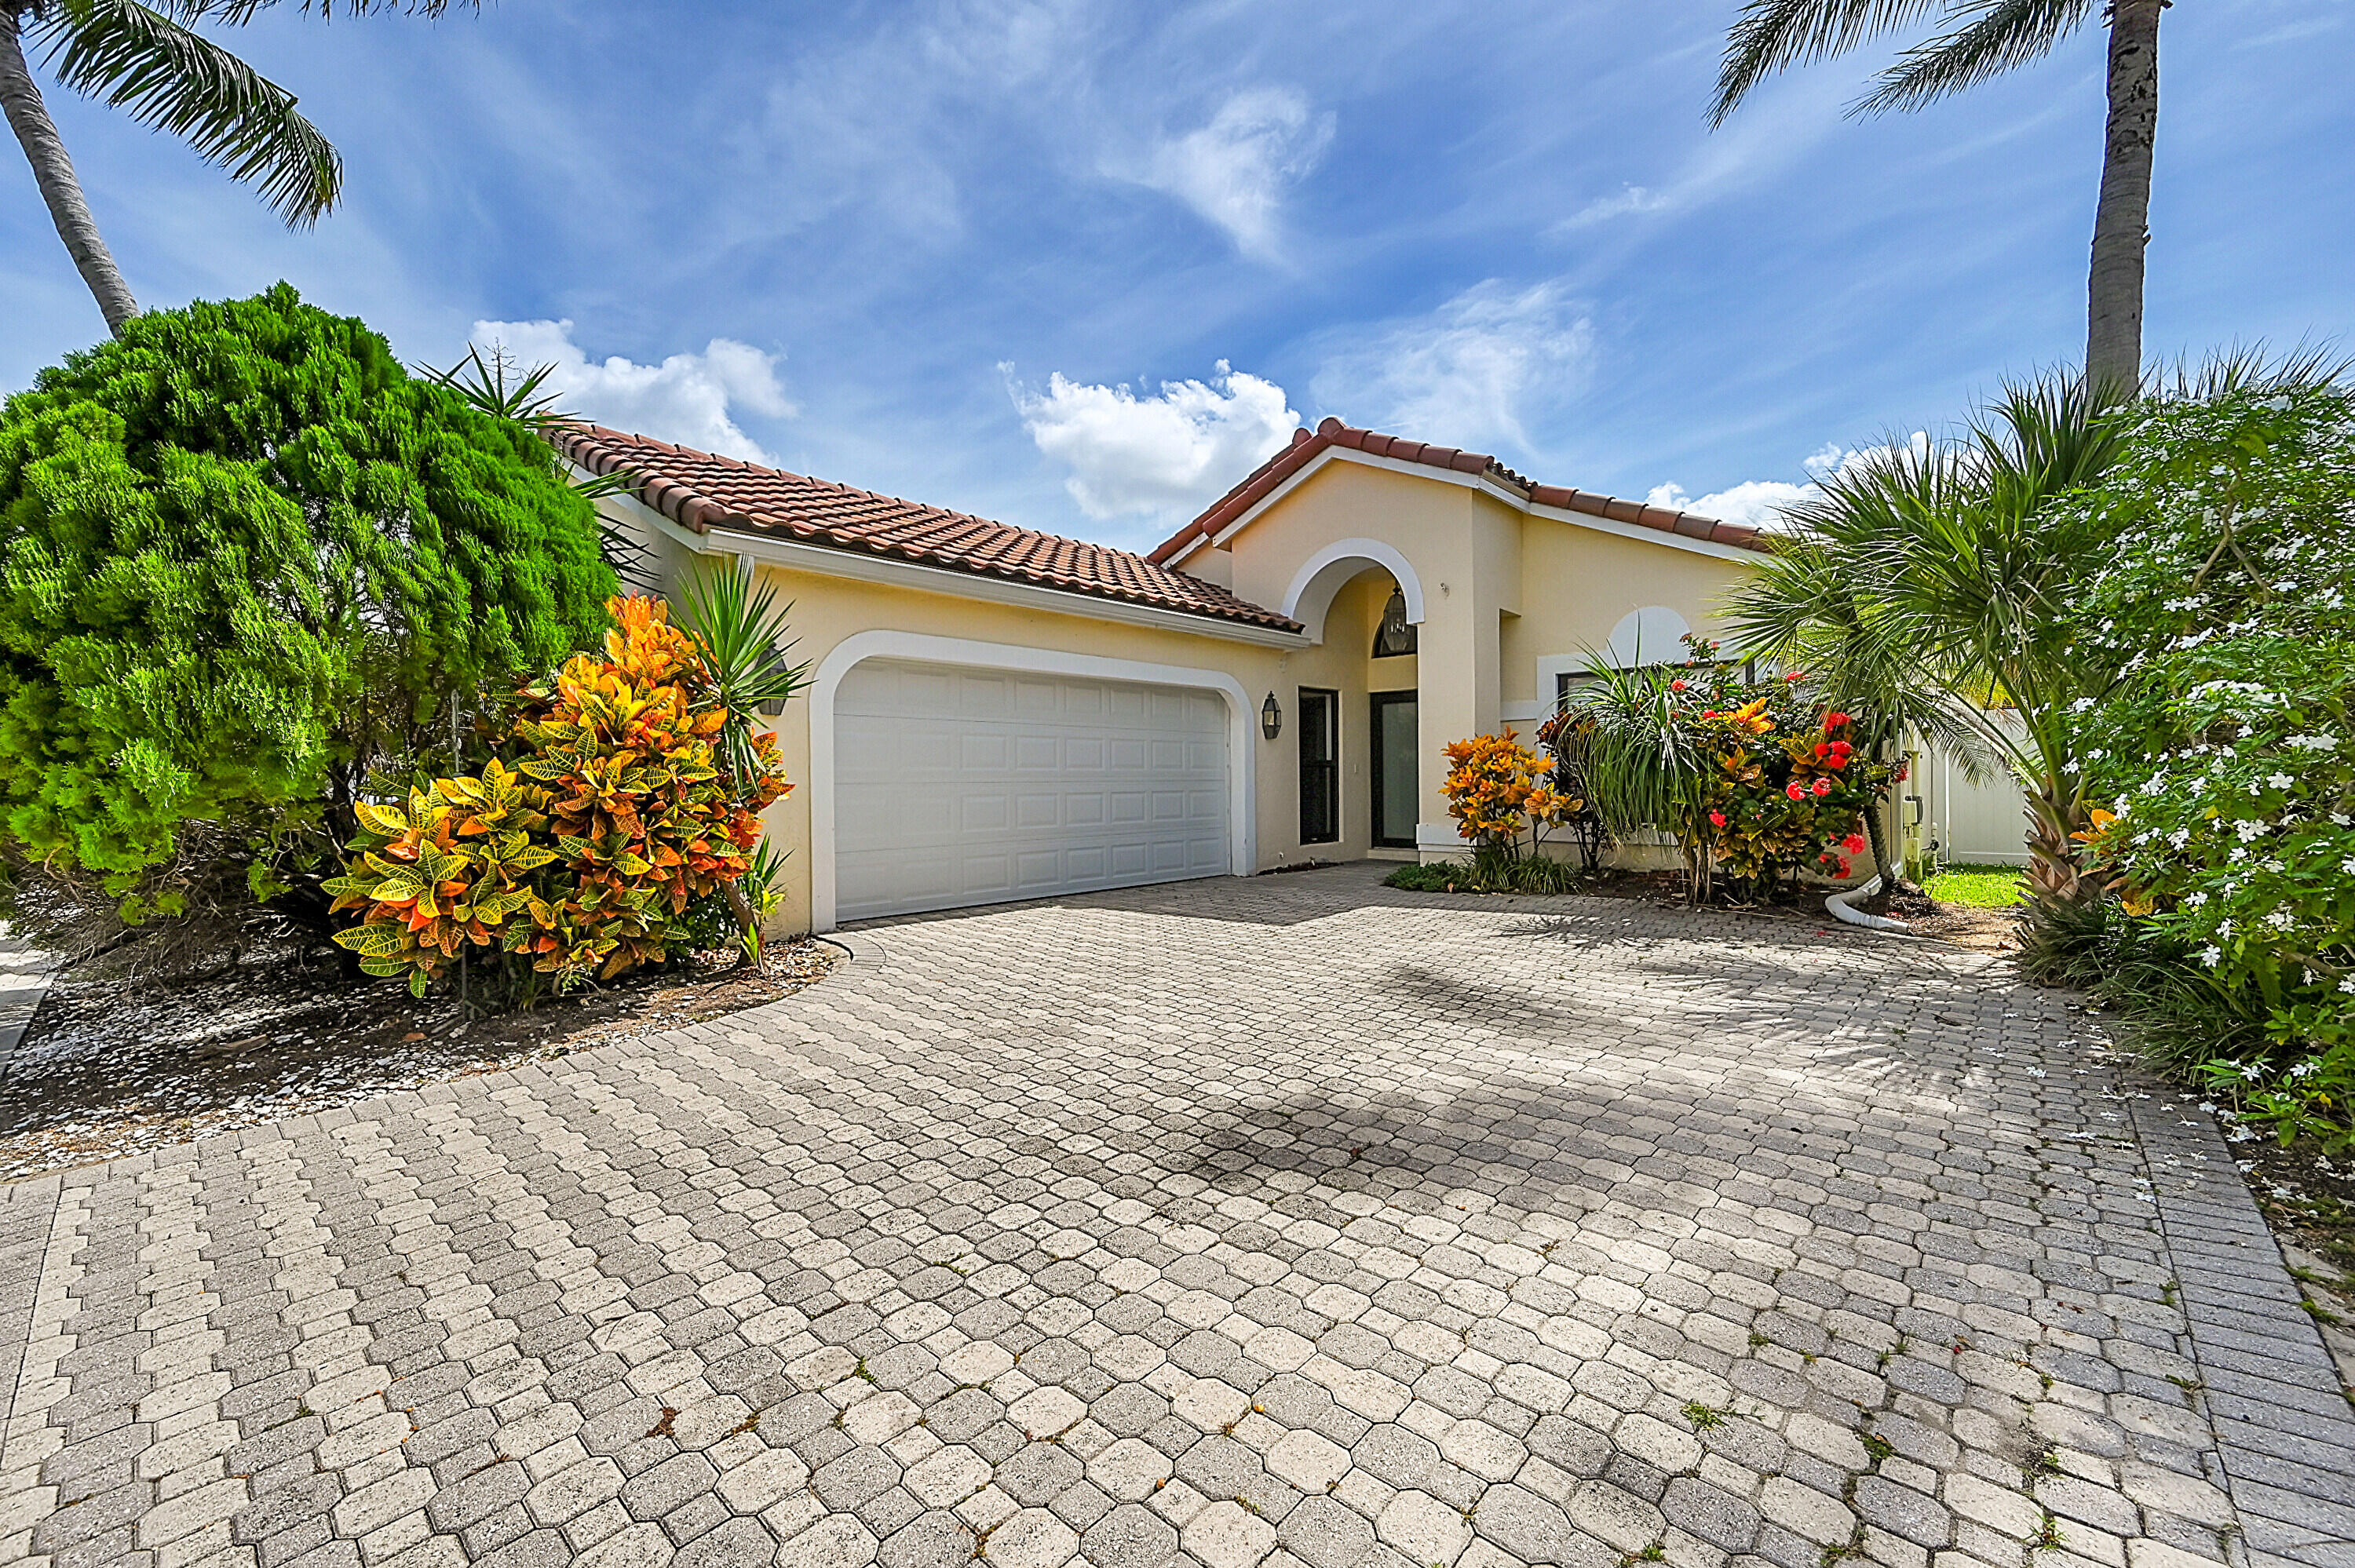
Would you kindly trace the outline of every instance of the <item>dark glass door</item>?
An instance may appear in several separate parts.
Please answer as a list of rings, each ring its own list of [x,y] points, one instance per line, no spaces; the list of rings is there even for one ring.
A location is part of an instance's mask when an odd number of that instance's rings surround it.
[[[1381,847],[1414,848],[1419,800],[1418,758],[1419,755],[1417,694],[1413,691],[1372,693],[1370,727],[1372,843]]]
[[[1331,690],[1301,688],[1298,693],[1299,730],[1300,843],[1307,844],[1335,842],[1339,839],[1338,809],[1338,693]]]

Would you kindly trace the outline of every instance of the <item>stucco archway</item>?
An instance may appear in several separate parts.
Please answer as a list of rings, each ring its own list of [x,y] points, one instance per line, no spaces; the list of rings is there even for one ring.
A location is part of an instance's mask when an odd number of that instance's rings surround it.
[[[1323,642],[1326,619],[1335,596],[1343,586],[1372,567],[1389,571],[1405,599],[1409,623],[1420,625],[1424,620],[1424,598],[1418,576],[1404,556],[1391,545],[1367,538],[1348,538],[1329,543],[1302,564],[1285,595],[1283,612],[1303,624],[1311,641]]]

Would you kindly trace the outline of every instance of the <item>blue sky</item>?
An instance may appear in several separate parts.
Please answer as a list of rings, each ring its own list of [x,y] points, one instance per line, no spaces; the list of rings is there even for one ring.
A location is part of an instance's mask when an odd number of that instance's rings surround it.
[[[270,14],[226,40],[293,90],[347,158],[346,202],[314,232],[294,234],[178,145],[59,90],[51,101],[103,227],[144,304],[250,293],[285,277],[315,303],[368,319],[411,362],[448,363],[483,323],[531,356],[559,361],[575,406],[608,421],[1038,528],[1134,546],[1152,544],[1279,445],[1292,423],[1328,416],[1497,454],[1544,481],[1753,511],[1842,450],[1953,418],[2004,377],[2077,356],[2101,132],[2100,37],[1923,114],[1844,118],[1877,60],[1861,55],[1778,78],[1716,132],[1703,115],[1731,0],[1489,0],[1310,5],[1289,0],[922,0],[910,4],[509,4],[435,22]],[[2168,13],[2147,348],[2164,358],[2250,340],[2355,342],[2354,6],[2344,0],[2182,0]],[[102,330],[14,152],[0,163],[0,387],[11,388]]]

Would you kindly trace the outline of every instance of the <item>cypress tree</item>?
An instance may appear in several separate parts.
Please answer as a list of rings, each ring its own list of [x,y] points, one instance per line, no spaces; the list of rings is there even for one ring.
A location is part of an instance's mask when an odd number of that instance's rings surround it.
[[[412,766],[476,694],[503,694],[597,638],[615,577],[601,556],[594,508],[568,487],[541,441],[402,368],[385,340],[360,323],[306,305],[283,283],[256,298],[142,314],[116,339],[73,355],[0,406],[0,848],[58,874],[96,880],[133,915],[174,907],[174,866],[197,845],[242,862],[256,895],[282,893],[293,868],[324,861],[355,827],[351,808],[373,772]]]

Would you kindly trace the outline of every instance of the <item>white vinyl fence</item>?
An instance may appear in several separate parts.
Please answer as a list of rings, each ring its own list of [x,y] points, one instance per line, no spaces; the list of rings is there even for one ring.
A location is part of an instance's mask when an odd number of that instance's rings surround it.
[[[1974,783],[1957,759],[1918,739],[1911,751],[1911,776],[1895,790],[1896,821],[1907,863],[2025,865],[2030,858],[2025,846],[2028,827],[2025,791],[2001,762],[1991,763],[1987,778]],[[1996,722],[2016,734],[2019,728],[2016,716],[1998,712]]]

